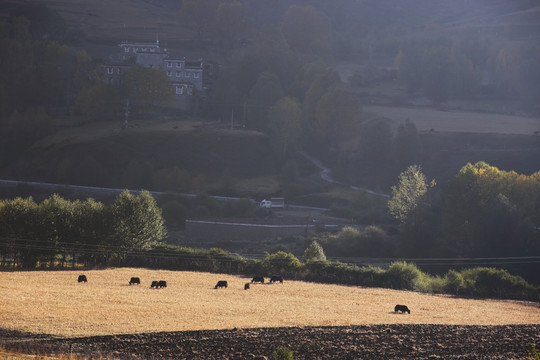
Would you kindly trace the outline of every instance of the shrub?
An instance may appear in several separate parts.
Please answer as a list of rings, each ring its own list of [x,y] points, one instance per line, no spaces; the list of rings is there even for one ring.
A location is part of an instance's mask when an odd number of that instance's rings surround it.
[[[305,249],[304,256],[304,260],[307,261],[315,260],[324,261],[326,260],[326,256],[322,247],[317,241],[313,241],[309,247]]]
[[[359,269],[357,276],[357,281],[358,285],[366,286],[371,287],[381,286],[382,282],[383,282],[386,275],[386,271],[380,267],[368,266],[364,266]]]
[[[339,232],[337,235],[337,239],[341,242],[350,243],[356,241],[360,236],[360,231],[352,227],[343,227]]]
[[[534,300],[538,299],[538,290],[528,283],[521,277],[512,275],[506,270],[482,267],[470,269],[462,271],[465,282],[465,287],[471,296],[491,297],[519,299],[527,299]]]
[[[527,357],[527,360],[540,360],[540,354],[536,348],[536,344],[533,344],[532,347],[532,354]]]
[[[280,251],[274,254],[267,254],[265,258],[262,262],[262,266],[266,274],[278,274],[292,276],[296,276],[297,272],[301,269],[302,265],[298,258],[296,258],[293,254],[282,251]]]
[[[357,275],[360,269],[358,266],[351,264],[344,263],[336,261],[328,261],[315,260],[307,262],[304,266],[306,275],[305,276],[306,280],[329,283],[357,284]]]
[[[448,293],[458,295],[460,291],[462,291],[465,287],[465,280],[462,274],[454,270],[450,270],[445,276],[443,290]]]
[[[386,272],[386,278],[385,285],[395,289],[415,290],[418,278],[423,274],[414,264],[410,264],[405,262],[393,262],[390,266]]]
[[[445,285],[445,279],[438,276],[432,276],[423,272],[421,272],[415,283],[415,290],[426,293],[442,293]]]
[[[278,349],[273,352],[272,356],[274,360],[293,360],[293,351],[286,347],[279,347]]]

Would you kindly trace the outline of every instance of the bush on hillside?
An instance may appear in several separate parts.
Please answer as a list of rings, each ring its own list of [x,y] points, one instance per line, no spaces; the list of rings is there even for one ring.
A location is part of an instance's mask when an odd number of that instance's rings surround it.
[[[322,247],[317,241],[313,241],[308,248],[305,249],[304,254],[304,260],[307,261],[317,260],[324,261],[326,260],[326,256]]]
[[[302,267],[302,265],[298,258],[296,258],[293,254],[282,251],[280,251],[274,254],[266,254],[265,260],[262,260],[262,264],[263,274],[278,274],[291,277],[292,276],[296,277]]]
[[[344,263],[336,261],[312,260],[304,263],[305,280],[317,282],[329,283],[352,284],[357,284],[357,274],[359,270],[358,266],[351,264]]]
[[[387,286],[394,289],[415,290],[417,284],[417,280],[421,277],[422,273],[414,264],[403,262],[397,262],[392,263],[386,272],[383,286]]]
[[[519,276],[511,275],[507,270],[484,267],[478,267],[476,268],[468,269],[461,272],[465,282],[465,289],[469,295],[483,297],[511,298],[512,299],[538,299],[539,291]]]
[[[443,287],[444,292],[457,295],[465,289],[465,280],[462,273],[455,270],[451,270],[445,275],[444,282],[444,289]]]

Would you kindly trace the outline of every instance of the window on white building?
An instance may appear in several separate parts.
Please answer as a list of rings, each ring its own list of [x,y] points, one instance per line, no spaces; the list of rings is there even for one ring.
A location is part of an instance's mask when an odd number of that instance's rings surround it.
[[[180,77],[181,76],[181,72],[180,71],[176,71],[176,77]]]
[[[176,94],[181,95],[183,94],[183,87],[181,86],[177,87],[176,88]]]
[[[129,52],[130,51],[129,47],[124,47],[124,52]]]
[[[190,72],[186,72],[186,77],[189,78],[191,77],[191,73]]]
[[[167,62],[167,67],[172,67],[172,62],[168,61],[170,62]]]
[[[177,68],[181,68],[181,62],[177,62],[176,65]]]
[[[199,73],[197,72],[195,73],[194,74],[194,78],[199,78]]]
[[[113,74],[114,72],[114,68],[110,67],[107,68],[107,73],[109,74]]]
[[[167,76],[172,76],[172,71],[167,71]]]

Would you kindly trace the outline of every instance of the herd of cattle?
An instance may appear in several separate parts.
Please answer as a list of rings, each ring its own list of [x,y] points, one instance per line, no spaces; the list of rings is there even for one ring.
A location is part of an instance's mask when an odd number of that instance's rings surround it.
[[[151,282],[151,288],[166,288],[168,283],[164,280],[157,281],[155,280]],[[395,306],[394,311],[396,313],[398,312],[410,314],[410,309],[405,305],[399,305],[399,304]],[[278,282],[283,283],[283,277],[279,275],[274,275],[270,277],[269,283],[273,283]],[[264,276],[254,276],[251,281],[251,284],[256,283],[265,283],[265,279]],[[228,282],[225,280],[219,280],[215,286],[215,289],[228,287]],[[140,285],[141,281],[139,277],[131,277],[128,285]],[[82,274],[78,276],[78,282],[88,282],[86,275]],[[244,284],[244,290],[250,289],[250,282]]]
[[[151,282],[150,288],[166,288],[168,283],[164,280],[155,280]],[[228,288],[228,282],[224,280],[219,280],[215,286],[215,289],[222,288]],[[270,283],[278,282],[283,283],[283,277],[279,275],[274,275],[270,277]],[[266,279],[262,276],[254,276],[251,281],[251,283],[264,283]],[[131,277],[130,282],[129,280],[129,285],[140,285],[141,281],[139,277]],[[79,283],[88,281],[87,276],[83,274],[78,276],[78,281]],[[247,291],[250,287],[250,283],[246,283],[243,288]]]

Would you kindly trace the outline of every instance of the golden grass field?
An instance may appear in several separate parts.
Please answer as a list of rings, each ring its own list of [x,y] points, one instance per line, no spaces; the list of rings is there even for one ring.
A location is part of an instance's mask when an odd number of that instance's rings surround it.
[[[121,268],[115,269],[85,271],[89,283],[77,283],[78,271],[61,271],[0,272],[0,328],[68,337],[128,333],[268,327],[382,324],[446,324],[467,325],[540,324],[540,306],[535,303],[508,301],[466,299],[376,288],[330,285],[287,280],[282,284],[255,284],[247,291],[242,288],[250,279],[238,276],[207,273]],[[162,289],[150,289],[151,280],[166,280],[169,287]],[[407,304],[412,314],[393,313],[395,304]],[[218,280],[228,280],[229,288],[215,290],[214,286]],[[140,276],[142,285],[128,286],[130,276]]]

